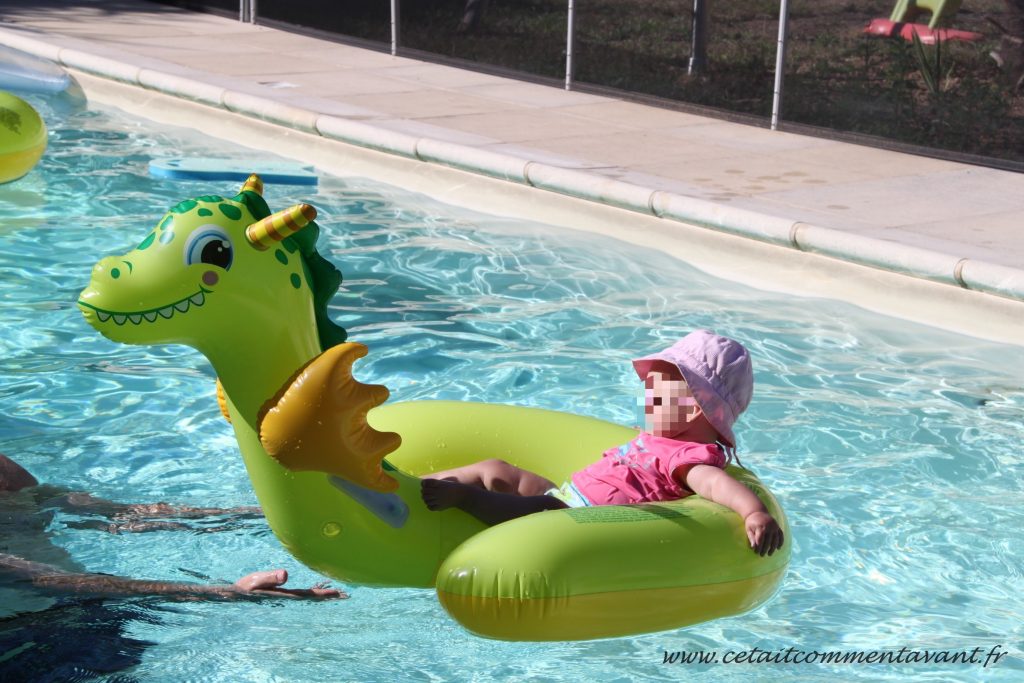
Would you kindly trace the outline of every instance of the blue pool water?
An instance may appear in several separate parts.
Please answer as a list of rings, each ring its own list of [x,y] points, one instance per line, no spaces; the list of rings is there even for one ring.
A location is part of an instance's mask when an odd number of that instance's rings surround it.
[[[694,328],[709,327],[743,341],[752,351],[757,382],[754,401],[738,428],[741,458],[778,494],[792,525],[793,562],[777,596],[754,612],[673,632],[583,643],[506,643],[475,638],[447,617],[431,591],[347,587],[352,599],[330,603],[173,603],[155,600],[59,603],[0,591],[0,672],[27,660],[36,680],[67,680],[74,665],[104,671],[111,681],[661,681],[699,675],[705,680],[1022,680],[1024,596],[1024,465],[1024,351],[887,318],[838,302],[776,295],[718,279],[664,255],[603,238],[454,209],[393,187],[357,178],[322,177],[319,189],[267,187],[272,208],[306,200],[321,210],[322,242],[346,278],[331,306],[336,319],[372,351],[356,368],[362,381],[387,384],[394,400],[445,398],[536,405],[635,425],[637,384],[627,359],[659,348]],[[194,155],[254,159],[267,155],[104,109],[36,99],[52,127],[51,147],[37,172],[0,190],[0,447],[43,480],[114,500],[228,507],[255,504],[234,440],[214,401],[214,376],[203,358],[188,348],[115,346],[88,327],[73,302],[98,257],[134,246],[166,209],[187,196],[235,191],[232,185],[155,180],[146,174],[152,157]],[[297,587],[320,580],[283,551],[261,520],[196,523],[191,530],[116,535],[82,527],[83,518],[54,511],[40,523],[0,526],[0,545],[51,559],[64,552],[89,571],[180,581],[235,579],[257,569],[287,566]],[[666,664],[665,653],[686,652],[855,650],[988,651],[997,646],[1010,653],[996,665]]]

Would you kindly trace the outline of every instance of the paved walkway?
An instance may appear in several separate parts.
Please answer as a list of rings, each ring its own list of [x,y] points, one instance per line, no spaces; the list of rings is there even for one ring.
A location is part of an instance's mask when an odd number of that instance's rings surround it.
[[[877,239],[894,248],[913,247],[1010,268],[998,270],[1000,281],[1024,290],[1024,222],[1024,175],[764,129],[401,58],[218,17],[134,0],[97,1],[77,0],[0,0],[0,43],[15,46],[25,38],[276,100],[301,108],[421,138],[433,139],[620,180],[626,183],[832,229],[854,238],[854,251]]]

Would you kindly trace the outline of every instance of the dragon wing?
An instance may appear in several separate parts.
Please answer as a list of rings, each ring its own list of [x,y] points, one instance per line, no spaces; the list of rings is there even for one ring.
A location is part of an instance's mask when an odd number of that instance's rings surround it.
[[[398,448],[402,440],[395,432],[378,432],[366,422],[366,412],[385,401],[390,393],[384,385],[364,385],[352,377],[351,366],[356,359],[366,355],[367,349],[363,344],[348,342],[331,347],[305,366],[264,409],[259,428],[260,439],[265,450],[285,467],[294,471],[318,471],[336,475],[372,490],[388,492],[398,489],[398,480],[384,473],[381,463],[386,455]]]

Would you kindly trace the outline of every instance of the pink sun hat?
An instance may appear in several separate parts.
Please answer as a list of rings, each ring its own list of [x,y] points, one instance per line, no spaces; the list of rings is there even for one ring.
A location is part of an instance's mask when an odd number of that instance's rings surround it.
[[[729,447],[735,449],[736,443],[732,427],[735,421],[748,406],[753,395],[753,372],[749,354],[743,345],[736,341],[716,334],[708,330],[696,330],[662,351],[631,361],[642,381],[657,361],[663,361],[677,367],[708,420]]]

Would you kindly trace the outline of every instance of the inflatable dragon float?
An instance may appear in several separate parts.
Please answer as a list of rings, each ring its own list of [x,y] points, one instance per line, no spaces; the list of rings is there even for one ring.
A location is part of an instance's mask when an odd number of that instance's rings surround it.
[[[789,544],[770,557],[760,557],[748,549],[741,520],[729,510],[695,496],[667,503],[557,510],[535,514],[488,528],[457,508],[432,513],[421,500],[420,475],[496,456],[560,482],[610,447],[630,440],[635,431],[591,418],[538,409],[468,402],[424,401],[384,404],[389,394],[385,386],[363,384],[352,376],[352,364],[368,352],[328,318],[328,302],[340,287],[341,273],[317,251],[316,209],[304,203],[273,213],[262,196],[263,182],[253,174],[233,198],[204,195],[175,205],[131,252],[99,260],[78,303],[88,323],[112,341],[134,344],[186,344],[203,353],[217,373],[216,396],[224,416],[231,424],[255,492],[274,534],[296,558],[316,571],[343,581],[374,586],[435,587],[443,607],[469,630],[487,637],[530,640],[566,640],[617,636],[668,629],[752,609],[767,600],[780,583],[789,559]],[[730,466],[730,473],[755,491],[790,536],[779,503],[750,471]]]

